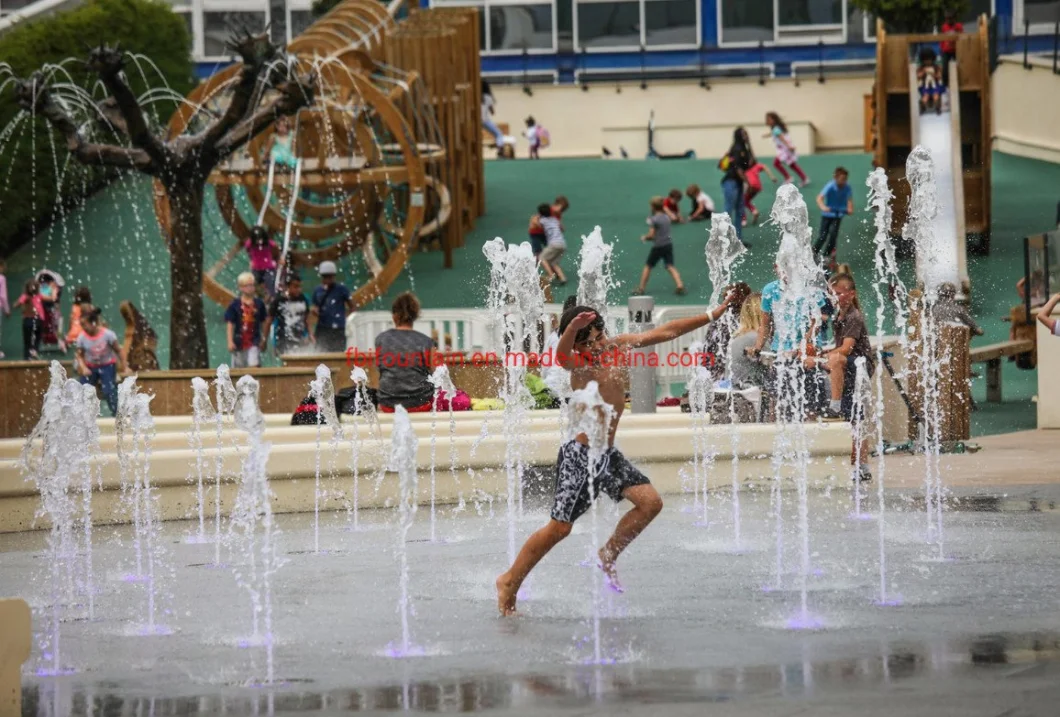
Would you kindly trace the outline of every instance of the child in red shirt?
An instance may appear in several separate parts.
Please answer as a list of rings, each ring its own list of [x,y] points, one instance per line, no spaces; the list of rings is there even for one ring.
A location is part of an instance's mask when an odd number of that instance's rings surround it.
[[[669,191],[668,196],[664,199],[663,210],[671,220],[672,222],[679,223],[684,221],[680,213],[679,204],[682,198],[682,192],[678,189],[674,188]]]
[[[32,279],[26,282],[23,293],[16,302],[16,306],[21,307],[22,319],[22,332],[24,347],[23,360],[29,360],[38,359],[45,316],[45,311],[42,298],[39,292],[39,283]]]
[[[751,224],[757,224],[759,219],[759,212],[753,204],[752,200],[762,189],[762,183],[760,175],[763,170],[775,185],[777,182],[777,178],[763,163],[757,163],[745,171],[745,177],[747,185],[744,195],[745,206],[750,212],[752,217]],[[743,219],[743,226],[748,225],[746,213]]]
[[[540,224],[541,213],[537,212],[530,217],[528,231],[533,253],[535,257],[539,256],[547,244],[544,228]],[[551,216],[558,220],[562,221],[562,215],[569,207],[569,201],[563,194],[556,197],[551,206]]]

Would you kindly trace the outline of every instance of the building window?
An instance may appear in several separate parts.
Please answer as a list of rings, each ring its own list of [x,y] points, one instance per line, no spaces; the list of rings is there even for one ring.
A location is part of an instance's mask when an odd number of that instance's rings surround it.
[[[984,14],[991,18],[995,12],[994,5],[994,0],[969,0],[968,6],[968,10],[960,19],[965,26],[966,31],[970,30],[971,26],[978,20],[979,16]]]
[[[480,16],[480,51],[484,54],[520,54],[525,51],[533,53],[547,53],[556,51],[556,0],[431,0],[431,6],[458,7],[476,7]]]
[[[576,45],[578,49],[596,49],[639,48],[641,44],[641,3],[637,1],[603,2],[580,0],[575,5],[576,18],[575,29]]]
[[[227,59],[231,57],[231,53],[226,47],[226,42],[231,36],[234,30],[244,28],[253,33],[262,32],[266,26],[266,13],[249,11],[209,11],[203,13],[203,54],[205,58],[216,59]]]
[[[645,31],[645,46],[651,47],[699,45],[699,11],[700,3],[696,0],[646,0],[644,7]]]
[[[779,27],[830,25],[841,25],[843,21],[844,0],[778,0],[777,7],[777,22]]]
[[[1050,34],[1054,32],[1056,23],[1060,18],[1060,0],[1015,0],[1014,9],[1014,21],[1013,34],[1023,34],[1029,24],[1029,31],[1033,34]]]
[[[176,10],[175,12],[184,20],[188,34],[190,44],[193,49],[195,44],[194,23],[194,18],[192,13],[189,9],[188,11]]]
[[[575,0],[574,7],[575,14],[574,35],[576,50],[581,50],[654,49],[698,48],[700,35],[700,0]]]
[[[719,0],[719,12],[720,44],[757,44],[761,42],[772,42],[775,37],[775,0]]]
[[[529,50],[554,50],[554,19],[552,2],[542,4],[522,4],[516,5],[488,3],[489,19],[489,51],[494,52],[505,52]]]
[[[315,19],[312,14],[311,10],[291,10],[289,16],[290,16],[289,37],[292,40],[302,33],[306,31]]]

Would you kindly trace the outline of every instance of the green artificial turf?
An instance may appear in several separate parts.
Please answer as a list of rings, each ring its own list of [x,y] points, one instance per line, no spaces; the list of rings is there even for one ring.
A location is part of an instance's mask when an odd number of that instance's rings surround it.
[[[599,224],[606,240],[614,243],[614,270],[619,286],[613,303],[622,303],[636,285],[648,248],[638,240],[645,231],[649,197],[696,182],[712,196],[720,211],[722,199],[716,160],[645,161],[641,160],[560,159],[486,163],[487,211],[466,238],[466,246],[454,253],[455,269],[445,270],[440,252],[417,253],[388,293],[369,308],[385,309],[396,294],[412,288],[428,308],[483,306],[489,273],[480,246],[497,235],[512,243],[526,240],[527,219],[537,205],[563,193],[572,204],[564,219],[569,249],[562,263],[572,280],[564,289],[556,289],[556,301],[576,290],[577,258],[582,236]],[[153,217],[149,181],[132,177],[91,198],[84,207],[40,233],[8,260],[8,281],[12,302],[33,270],[46,266],[64,275],[70,288],[64,296],[67,313],[73,285],[88,284],[111,325],[122,326],[117,305],[129,298],[139,305],[160,336],[159,357],[164,366],[168,358],[169,288],[168,256]],[[1060,178],[1060,165],[994,153],[992,251],[988,257],[968,257],[973,290],[972,311],[987,332],[976,344],[1006,340],[1009,326],[1000,320],[1018,300],[1013,287],[1023,271],[1022,236],[1052,228]],[[804,191],[815,230],[820,216],[812,199],[839,164],[850,170],[858,213],[844,220],[840,233],[839,260],[850,264],[863,289],[860,297],[872,325],[876,301],[867,284],[872,275],[872,215],[865,211],[865,178],[872,167],[869,155],[809,155],[800,161],[814,183]],[[1007,362],[1003,373],[1005,402],[986,405],[983,380],[976,380],[973,392],[981,408],[973,416],[973,434],[982,435],[1035,427],[1036,371],[1020,371]],[[675,296],[670,278],[658,267],[648,288],[660,304],[702,304],[711,293],[703,253],[708,227],[699,223],[674,226],[675,259],[690,292],[684,297]],[[735,275],[758,290],[773,277],[772,264],[778,241],[776,229],[767,223],[745,230],[752,250]],[[224,254],[232,239],[215,208],[204,219],[208,235],[207,264]],[[207,301],[211,361],[215,365],[225,360],[222,308]],[[6,320],[1,344],[9,359],[22,356],[17,314]],[[756,202],[765,220],[776,193],[768,179]],[[237,260],[220,277],[231,286],[245,265]],[[911,262],[906,262],[907,277],[912,273]],[[307,289],[316,283],[308,276]]]

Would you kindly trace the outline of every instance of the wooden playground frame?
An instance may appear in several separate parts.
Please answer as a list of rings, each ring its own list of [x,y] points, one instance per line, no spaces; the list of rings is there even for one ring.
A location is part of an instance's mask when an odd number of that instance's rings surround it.
[[[894,195],[892,233],[899,237],[907,218],[910,187],[905,178],[905,161],[917,141],[918,93],[915,72],[911,72],[910,46],[950,40],[956,43],[956,58],[950,70],[950,90],[955,164],[954,175],[963,178],[956,190],[957,201],[965,210],[957,216],[959,229],[966,237],[959,245],[962,277],[966,277],[966,246],[981,254],[989,253],[991,222],[991,167],[992,123],[991,80],[988,20],[984,14],[979,19],[974,32],[961,34],[888,34],[881,21],[877,20],[877,65],[874,91],[875,119],[873,126],[875,137],[874,164],[887,170],[890,187]]]

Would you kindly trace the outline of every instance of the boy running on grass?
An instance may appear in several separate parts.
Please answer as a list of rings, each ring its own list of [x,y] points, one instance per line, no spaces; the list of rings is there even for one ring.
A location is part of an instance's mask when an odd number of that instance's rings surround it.
[[[572,390],[584,389],[592,380],[598,382],[601,398],[613,408],[613,416],[608,437],[608,448],[592,481],[595,493],[604,492],[616,502],[626,498],[634,505],[620,520],[612,536],[599,551],[600,565],[613,589],[620,591],[615,563],[619,555],[661,511],[663,502],[649,480],[613,446],[615,434],[624,409],[628,364],[627,352],[634,349],[656,345],[691,332],[715,320],[725,312],[731,300],[727,297],[719,307],[701,316],[674,320],[646,332],[608,337],[602,317],[591,307],[575,306],[563,312],[559,328],[560,339],[554,356],[558,364],[570,372]],[[528,538],[509,570],[496,579],[500,615],[515,614],[517,591],[529,573],[544,556],[570,533],[574,521],[589,509],[595,496],[590,495],[588,476],[589,451],[587,435],[583,433],[561,445],[557,459],[554,501],[548,524]]]

